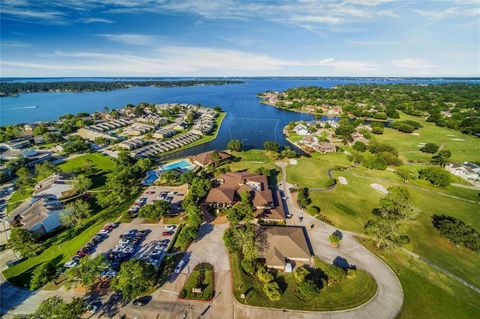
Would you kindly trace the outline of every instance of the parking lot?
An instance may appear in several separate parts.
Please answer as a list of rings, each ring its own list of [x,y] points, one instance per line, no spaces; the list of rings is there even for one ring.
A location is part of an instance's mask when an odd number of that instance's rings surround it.
[[[137,224],[123,223],[111,231],[106,239],[98,245],[95,251],[92,255],[94,256],[102,253],[106,253],[114,250],[119,244],[121,240],[121,235],[126,233],[134,229],[138,231],[146,231],[146,236],[139,241],[133,248],[130,258],[144,258],[150,252],[155,249],[156,244],[163,241],[165,252],[177,228],[177,226],[170,236],[164,236],[163,234],[166,230],[167,225],[155,225]]]
[[[163,200],[169,202],[171,206],[171,214],[177,214],[183,210],[182,205],[183,201],[188,190],[188,184],[178,186],[149,186],[134,204],[129,211],[136,213],[141,206],[147,205],[159,200]]]

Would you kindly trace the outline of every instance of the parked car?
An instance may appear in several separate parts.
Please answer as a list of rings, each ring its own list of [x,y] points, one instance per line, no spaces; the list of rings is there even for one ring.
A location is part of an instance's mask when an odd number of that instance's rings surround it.
[[[105,229],[103,229],[99,231],[98,234],[103,235],[108,235],[110,231]]]
[[[108,230],[106,231],[111,232],[114,228],[115,227],[111,224],[106,224],[103,228],[103,230]]]
[[[164,231],[163,233],[162,231],[162,236],[169,236],[173,235],[173,231]]]
[[[102,305],[101,301],[95,301],[90,303],[86,306],[86,310],[91,313],[95,313],[99,311],[102,306]]]
[[[71,268],[75,267],[79,264],[79,260],[77,259],[73,259],[69,261],[64,264],[64,267],[67,268]]]
[[[122,234],[121,237],[121,238],[126,237],[134,236],[138,231],[139,230],[133,229],[128,231],[127,231]]]
[[[137,235],[146,236],[152,231],[149,229],[144,229],[146,230],[142,230],[138,231]]]
[[[118,272],[112,269],[108,269],[104,271],[101,274],[102,277],[110,278],[114,278],[112,277],[116,276],[117,273]]]
[[[169,225],[165,227],[166,231],[174,231],[176,227],[176,225]]]
[[[144,297],[140,297],[134,300],[133,300],[132,304],[136,306],[143,306],[145,305],[152,300],[152,297],[150,296],[142,296]]]
[[[182,269],[185,264],[184,260],[181,260],[176,267],[174,271],[177,275],[178,274],[180,273]]]

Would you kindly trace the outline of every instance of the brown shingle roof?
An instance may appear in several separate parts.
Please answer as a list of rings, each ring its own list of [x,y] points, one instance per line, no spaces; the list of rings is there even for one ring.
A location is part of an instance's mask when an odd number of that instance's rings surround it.
[[[262,226],[261,228],[265,235],[266,245],[261,250],[261,254],[266,260],[267,266],[284,266],[285,262],[285,259],[296,260],[310,260],[311,255],[304,232],[302,227],[288,226]]]
[[[231,204],[234,202],[235,198],[235,189],[229,188],[213,188],[209,192],[205,201],[207,203],[227,203]]]
[[[211,151],[207,152],[201,153],[193,157],[194,161],[199,163],[203,166],[206,166],[213,163],[214,162],[211,158],[212,153],[217,152],[215,151]],[[232,156],[226,152],[218,151],[217,153],[219,154],[220,158],[221,161],[232,158]]]

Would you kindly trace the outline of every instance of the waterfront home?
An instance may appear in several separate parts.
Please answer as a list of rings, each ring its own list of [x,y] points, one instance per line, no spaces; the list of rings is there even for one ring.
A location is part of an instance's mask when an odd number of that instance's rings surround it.
[[[294,132],[298,135],[303,135],[301,136],[309,135],[310,133],[305,125],[301,124],[297,124],[294,128]]]
[[[221,151],[209,151],[207,152],[201,153],[193,157],[192,160],[195,164],[201,166],[201,167],[205,167],[212,164],[219,164],[231,160],[233,157],[229,154],[225,152]],[[215,152],[218,156],[212,156]]]
[[[43,195],[53,196],[58,199],[65,198],[73,193],[73,182],[74,182],[72,174],[63,173],[55,173],[36,184],[35,189],[36,190],[32,193],[36,196],[45,196]]]
[[[8,160],[12,160],[21,157],[27,159],[27,166],[32,167],[36,164],[38,164],[52,159],[52,153],[47,151],[38,151],[33,148],[28,149],[21,149],[23,150],[15,149],[5,151],[0,154],[0,159],[8,161]]]
[[[303,227],[293,226],[260,226],[260,232],[263,242],[260,246],[260,258],[264,259],[266,267],[284,271],[291,271],[296,267],[304,265],[310,265],[312,261],[312,255],[309,248]]]
[[[56,229],[61,226],[61,215],[68,213],[64,209],[63,205],[53,196],[47,196],[39,197],[35,196],[28,199],[12,211],[11,211],[7,220],[11,225],[25,229],[36,233],[40,235],[46,234]]]
[[[455,163],[451,163],[446,166],[445,169],[450,172],[454,175],[458,176],[465,180],[472,182],[480,182],[480,166],[472,163],[466,162],[465,162],[461,164]]]

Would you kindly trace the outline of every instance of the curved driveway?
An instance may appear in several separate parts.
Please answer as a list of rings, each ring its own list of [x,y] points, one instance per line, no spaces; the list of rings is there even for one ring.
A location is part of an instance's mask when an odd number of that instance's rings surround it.
[[[332,312],[308,312],[276,310],[246,307],[236,303],[235,308],[235,318],[273,318],[277,319],[296,318],[330,318],[334,319],[353,318],[369,319],[376,318],[395,318],[401,309],[403,302],[403,291],[399,280],[389,267],[367,249],[355,240],[351,233],[343,232],[343,238],[339,247],[335,249],[329,245],[328,236],[338,229],[312,217],[294,205],[289,191],[290,185],[286,183],[286,163],[277,163],[282,169],[282,180],[280,187],[284,192],[289,210],[293,217],[289,220],[289,224],[306,226],[312,224],[316,226],[307,231],[315,255],[331,263],[337,257],[345,258],[350,265],[354,265],[369,272],[374,278],[379,288],[374,298],[367,303],[351,310]],[[303,216],[303,222],[298,221],[298,216]]]

